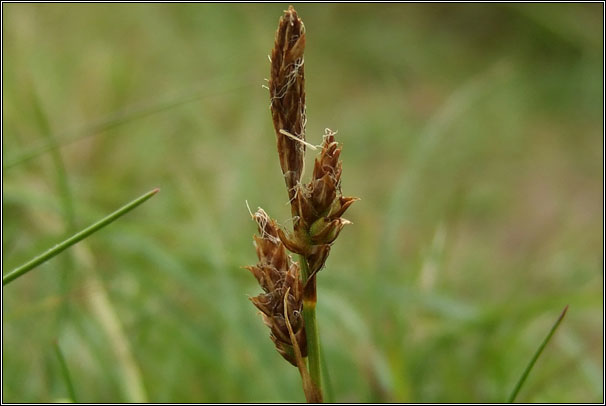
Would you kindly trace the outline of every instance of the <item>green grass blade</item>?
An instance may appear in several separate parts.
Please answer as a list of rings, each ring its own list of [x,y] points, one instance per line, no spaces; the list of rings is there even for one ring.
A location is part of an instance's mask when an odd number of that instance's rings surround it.
[[[68,232],[72,233],[76,231],[75,226],[75,221],[74,208],[71,190],[69,184],[68,176],[65,164],[60,151],[56,148],[51,151],[51,156],[55,172],[55,176],[58,190],[60,194],[67,228]],[[57,146],[57,141],[52,131],[48,117],[43,107],[37,92],[32,84],[30,83],[31,103],[33,111],[33,115],[41,133],[49,145],[53,146]]]
[[[71,246],[75,244],[101,229],[135,208],[156,194],[160,190],[156,188],[134,200],[106,217],[93,224],[87,228],[75,234],[47,251],[15,269],[3,277],[2,284],[4,286],[19,277],[28,272],[37,266],[49,260]]]
[[[568,304],[563,310],[561,314],[552,327],[550,331],[541,344],[530,361],[511,394],[508,399],[508,403],[513,403],[521,388],[527,379],[528,375],[547,344],[561,323],[568,309]]]
[[[72,192],[69,177],[63,157],[62,151],[58,149],[53,149],[50,153],[51,162],[55,172],[55,177],[56,187],[59,194],[65,225],[65,235],[70,235],[78,231],[76,224],[76,218]],[[37,90],[31,79],[27,81],[29,90],[34,120],[41,134],[46,140],[49,145],[56,145],[57,141],[53,133],[48,115],[42,103]],[[60,281],[61,291],[65,293],[69,291],[74,268],[74,263],[73,258],[69,255],[63,255],[61,258],[60,271],[57,276]],[[57,321],[64,320],[69,311],[67,300],[63,302],[59,310],[54,314]]]
[[[74,403],[78,403],[70,373],[66,362],[58,342],[55,342],[54,345],[55,352],[61,367],[61,372],[65,381],[70,399]]]
[[[323,347],[320,342],[320,351],[323,355],[320,360],[321,364],[321,370],[323,381],[323,388],[325,389],[324,394],[324,402],[329,403],[334,403],[335,396],[333,387],[329,372],[328,366],[326,360],[325,352],[323,351]]]
[[[174,108],[209,97],[217,96],[243,89],[249,85],[238,85],[225,88],[219,91],[210,91],[207,89],[199,89],[179,96],[171,99],[157,101],[153,103],[136,106],[131,107],[113,114],[86,127],[71,133],[69,132],[58,135],[52,135],[53,140],[46,140],[41,144],[30,148],[14,156],[10,156],[3,160],[2,170],[7,170],[29,161],[42,155],[72,144],[88,137],[95,136],[112,129],[139,119],[145,118],[154,114],[161,113]]]

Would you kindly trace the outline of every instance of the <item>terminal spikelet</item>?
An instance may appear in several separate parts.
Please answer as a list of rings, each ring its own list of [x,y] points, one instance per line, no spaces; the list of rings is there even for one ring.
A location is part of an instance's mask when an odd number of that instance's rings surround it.
[[[277,146],[281,167],[289,194],[289,200],[293,198],[296,186],[300,181],[303,170],[304,162],[305,144],[296,140],[305,141],[305,129],[306,119],[305,110],[304,69],[305,27],[292,6],[291,5],[280,19],[275,38],[275,44],[271,56],[271,71],[268,85],[270,93],[271,110],[273,123],[277,140]]]

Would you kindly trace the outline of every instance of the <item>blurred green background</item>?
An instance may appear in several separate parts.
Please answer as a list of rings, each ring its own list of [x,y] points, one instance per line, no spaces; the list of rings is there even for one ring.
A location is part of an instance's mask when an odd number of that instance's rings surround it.
[[[517,400],[532,402],[599,402],[603,400],[603,137],[602,114],[603,4],[357,5],[294,4],[307,28],[306,62],[308,141],[318,144],[326,126],[337,131],[343,146],[343,193],[361,197],[345,216],[355,223],[342,232],[319,279],[319,326],[329,377],[328,399],[343,402],[504,402],[533,353],[565,305],[570,304],[568,315],[532,372]],[[59,342],[71,371],[78,401],[237,402],[304,401],[298,372],[276,353],[260,316],[247,298],[260,290],[251,274],[240,267],[257,262],[251,238],[256,229],[245,206],[260,207],[287,226],[290,212],[277,157],[267,91],[261,87],[269,73],[268,59],[279,17],[289,4],[3,5],[3,240],[3,273],[156,186],[162,192],[121,220],[3,289],[3,402],[49,402],[69,397],[52,344]]]

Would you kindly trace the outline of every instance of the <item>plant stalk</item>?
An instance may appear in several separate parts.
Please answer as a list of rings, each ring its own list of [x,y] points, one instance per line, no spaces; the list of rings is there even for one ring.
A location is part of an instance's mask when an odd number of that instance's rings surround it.
[[[68,367],[58,342],[55,342],[54,345],[55,353],[57,357],[60,364],[62,374],[66,384],[67,389],[70,399],[74,403],[78,403],[78,400],[76,396],[74,387]]]
[[[322,386],[321,363],[321,358],[318,331],[316,317],[316,303],[317,303],[315,274],[308,282],[310,274],[307,261],[303,255],[299,255],[299,258],[304,286],[303,307],[303,316],[305,324],[306,337],[307,341],[307,353],[309,372],[313,383],[316,388],[319,395],[320,401],[322,401]]]
[[[306,398],[309,403],[317,403],[322,401],[321,393],[318,390],[311,379],[309,372],[301,353],[299,346],[288,317],[288,302],[287,300],[290,289],[289,287],[284,297],[284,317],[289,333],[290,338],[293,344],[297,367],[300,373]]]
[[[550,340],[562,321],[568,309],[568,305],[566,305],[559,317],[553,325],[551,329],[548,334],[542,342],[530,361],[509,397],[506,403],[514,403],[518,393],[525,382],[530,372],[547,344]]]
[[[63,251],[109,224],[138,206],[156,194],[160,190],[156,188],[117,210],[113,213],[77,233],[43,253],[17,268],[2,277],[2,285],[4,286],[33,269],[39,265],[49,260]]]

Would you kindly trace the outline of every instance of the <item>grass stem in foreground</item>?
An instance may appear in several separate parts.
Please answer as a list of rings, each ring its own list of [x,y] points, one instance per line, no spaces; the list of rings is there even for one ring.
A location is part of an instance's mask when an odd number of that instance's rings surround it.
[[[541,344],[530,361],[511,394],[507,402],[509,403],[513,403],[516,397],[527,378],[529,373],[533,367],[545,347],[552,337],[558,327],[561,323],[568,309],[568,304],[563,310],[561,314],[552,327],[550,331]]]
[[[93,224],[87,228],[75,234],[42,254],[32,259],[26,263],[18,267],[3,277],[2,282],[3,286],[9,283],[28,272],[37,266],[49,260],[71,246],[84,239],[104,227],[108,225],[120,217],[138,206],[159,192],[158,187],[136,199],[104,218]]]
[[[307,342],[307,355],[310,375],[313,383],[316,387],[321,400],[322,398],[321,354],[320,353],[319,336],[316,318],[316,305],[317,301],[315,293],[315,274],[308,283],[313,283],[313,295],[307,295],[308,289],[304,287],[303,308],[303,316],[305,327]],[[298,255],[301,268],[303,283],[305,284],[310,275],[309,269],[306,258],[302,255]]]

